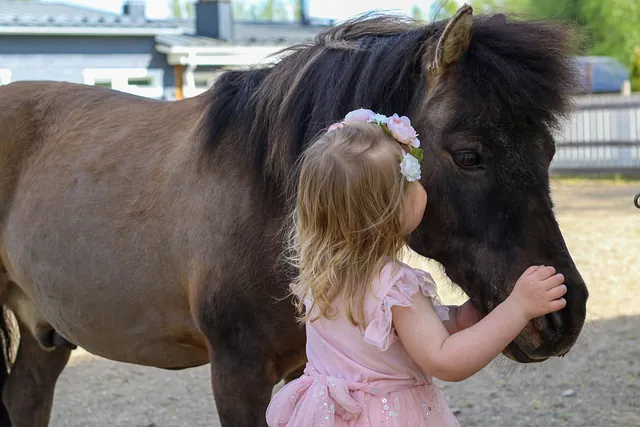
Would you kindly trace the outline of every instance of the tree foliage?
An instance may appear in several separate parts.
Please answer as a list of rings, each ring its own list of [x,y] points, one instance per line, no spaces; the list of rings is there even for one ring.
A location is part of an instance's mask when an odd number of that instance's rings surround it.
[[[472,4],[477,11],[492,12],[497,12],[501,11],[539,19],[548,19],[568,21],[577,24],[582,28],[585,39],[586,54],[596,55],[613,56],[626,65],[631,66],[634,49],[640,46],[640,1],[636,0],[487,0],[473,0]]]
[[[452,16],[459,9],[460,5],[454,0],[439,0],[432,3],[430,11],[430,16],[431,20],[436,21],[446,19]]]
[[[512,13],[525,17],[541,19],[565,20],[578,24],[583,30],[585,37],[585,54],[612,56],[631,68],[634,61],[633,54],[635,48],[640,48],[640,0],[470,0],[476,14],[501,12]],[[249,3],[245,0],[233,0],[234,14],[235,19],[270,21],[287,20],[292,18],[299,19],[301,4],[300,0],[265,0]],[[420,6],[420,2],[417,0],[412,10],[413,17],[420,20],[436,20],[445,19],[453,15],[464,1],[460,0],[436,0],[432,3],[427,18]],[[179,7],[181,0],[173,0],[174,9],[189,17],[189,12]]]
[[[412,8],[412,12],[411,13],[413,18],[420,21],[424,21],[424,16],[422,10],[418,5],[414,5]]]
[[[634,91],[640,92],[640,47],[636,47],[634,50],[634,54],[632,63],[631,68],[631,89]]]
[[[195,11],[194,0],[190,0],[186,1],[182,0],[171,0],[171,6],[172,16],[179,19],[182,18],[189,18],[195,16]]]
[[[264,0],[256,4],[255,3],[249,4],[244,0],[233,0],[233,14],[235,19],[257,21],[285,21],[290,19],[290,16],[288,8],[289,1],[283,0]]]
[[[301,21],[303,18],[303,12],[304,2],[301,0],[297,0],[295,1],[294,10],[294,16],[296,21]]]

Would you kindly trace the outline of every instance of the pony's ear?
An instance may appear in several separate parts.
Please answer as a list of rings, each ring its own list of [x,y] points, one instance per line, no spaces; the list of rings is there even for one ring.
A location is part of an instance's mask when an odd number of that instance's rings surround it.
[[[465,3],[448,22],[436,43],[434,48],[428,49],[425,56],[425,61],[427,69],[432,72],[438,74],[442,72],[447,66],[461,58],[466,52],[469,47],[471,40],[472,20],[473,8],[469,5]],[[431,39],[428,43],[434,43]]]

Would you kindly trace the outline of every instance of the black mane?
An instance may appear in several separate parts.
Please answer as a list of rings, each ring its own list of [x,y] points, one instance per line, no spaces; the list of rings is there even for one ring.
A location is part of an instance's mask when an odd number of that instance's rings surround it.
[[[291,166],[306,144],[330,124],[340,119],[350,110],[363,107],[387,114],[408,114],[423,103],[427,88],[423,61],[426,45],[436,42],[446,23],[442,21],[423,26],[412,20],[395,16],[370,14],[345,22],[318,35],[312,44],[295,46],[285,51],[287,55],[277,64],[246,71],[231,71],[222,75],[207,95],[209,99],[208,110],[201,127],[205,135],[204,156],[210,155],[228,140],[245,145],[253,159],[257,173],[264,173],[265,182],[276,185],[285,182]],[[474,17],[471,46],[456,68],[456,84],[469,105],[482,105],[485,113],[509,118],[515,123],[524,121],[551,128],[570,107],[570,93],[576,81],[573,70],[566,55],[572,41],[567,27],[540,22],[509,21],[487,17]]]

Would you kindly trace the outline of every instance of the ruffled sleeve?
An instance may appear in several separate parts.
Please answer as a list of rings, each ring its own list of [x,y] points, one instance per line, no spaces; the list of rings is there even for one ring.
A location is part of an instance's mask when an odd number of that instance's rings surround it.
[[[414,303],[413,296],[420,291],[430,299],[438,316],[443,320],[449,319],[448,307],[442,304],[436,292],[436,285],[430,274],[421,270],[415,269],[403,264],[393,266],[395,271],[386,266],[381,275],[380,289],[377,293],[378,298],[375,302],[376,306],[368,310],[372,319],[366,328],[364,337],[365,341],[377,347],[382,351],[386,351],[398,338],[392,322],[392,306],[411,307]]]

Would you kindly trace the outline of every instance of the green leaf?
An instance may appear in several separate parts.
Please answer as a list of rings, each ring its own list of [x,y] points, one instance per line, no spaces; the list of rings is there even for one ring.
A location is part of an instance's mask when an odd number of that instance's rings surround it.
[[[410,154],[416,158],[420,163],[421,161],[422,163],[424,150],[419,148],[415,148],[415,147],[410,151],[409,155]]]
[[[385,132],[389,137],[393,138],[392,134],[387,125],[383,123],[378,124],[380,125]]]

